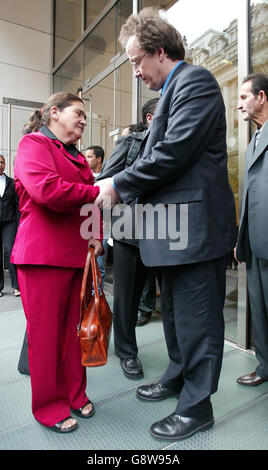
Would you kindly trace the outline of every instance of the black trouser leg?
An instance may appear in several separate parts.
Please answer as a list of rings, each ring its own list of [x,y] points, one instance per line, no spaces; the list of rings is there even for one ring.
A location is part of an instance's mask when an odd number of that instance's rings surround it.
[[[144,284],[147,271],[141,260],[138,247],[128,244],[114,241],[113,247],[114,287],[113,320],[114,332],[115,354],[121,358],[125,358],[136,357],[138,351],[135,331],[137,319],[139,302]]]
[[[214,260],[195,264],[163,268],[162,275],[162,315],[166,340],[170,359],[169,367],[160,382],[181,390],[176,412],[183,416],[198,416],[208,411],[210,407],[210,395],[216,392],[222,363],[224,340],[224,324],[223,311],[225,291],[227,256]],[[168,304],[165,306],[165,298],[168,298]]]

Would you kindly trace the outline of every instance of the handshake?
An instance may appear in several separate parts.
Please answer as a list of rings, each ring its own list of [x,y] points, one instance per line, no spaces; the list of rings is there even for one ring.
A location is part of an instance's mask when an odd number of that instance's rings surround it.
[[[114,188],[113,183],[113,178],[111,177],[112,178],[107,178],[96,182],[94,186],[98,186],[100,189],[99,195],[97,197],[94,202],[100,209],[108,209],[112,208],[121,201],[119,195]]]

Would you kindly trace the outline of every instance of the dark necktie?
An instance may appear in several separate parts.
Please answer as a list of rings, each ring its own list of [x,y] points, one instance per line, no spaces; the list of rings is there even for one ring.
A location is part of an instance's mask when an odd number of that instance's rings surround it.
[[[254,150],[255,152],[256,147],[257,147],[260,136],[260,132],[262,131],[258,130],[255,135]]]

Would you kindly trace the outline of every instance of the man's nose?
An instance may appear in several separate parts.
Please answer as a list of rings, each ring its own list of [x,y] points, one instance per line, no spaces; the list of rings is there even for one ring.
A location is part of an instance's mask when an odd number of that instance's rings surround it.
[[[138,67],[135,71],[135,77],[137,78],[141,77],[141,73]]]

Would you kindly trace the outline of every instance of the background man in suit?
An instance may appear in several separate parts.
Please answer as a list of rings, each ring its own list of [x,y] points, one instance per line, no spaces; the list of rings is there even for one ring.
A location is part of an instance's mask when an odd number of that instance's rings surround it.
[[[2,297],[2,291],[4,287],[4,273],[3,250],[4,246],[7,259],[13,291],[15,296],[20,296],[19,286],[18,283],[16,266],[12,263],[10,261],[11,254],[17,231],[17,227],[19,223],[20,214],[19,213],[19,203],[15,188],[14,179],[13,179],[4,174],[5,168],[5,158],[0,154],[0,297]]]
[[[140,155],[131,168],[125,170],[110,179],[100,182],[100,194],[95,202],[101,206],[103,195],[110,194],[112,206],[120,199],[127,203],[138,197],[140,203],[146,203],[155,207],[160,204],[168,212],[164,214],[170,223],[176,221],[181,233],[178,244],[172,245],[173,235],[169,233],[163,238],[157,236],[156,230],[152,240],[144,234],[139,246],[142,260],[146,266],[160,266],[162,275],[161,296],[161,312],[170,362],[159,383],[138,387],[136,395],[141,399],[155,401],[180,394],[175,412],[151,426],[151,434],[158,439],[178,440],[187,437],[200,430],[204,430],[213,425],[214,421],[210,397],[217,389],[221,367],[224,341],[224,328],[223,309],[225,294],[226,267],[236,239],[234,198],[228,180],[227,164],[225,108],[219,87],[215,79],[207,69],[187,64],[184,60],[184,49],[181,35],[152,8],[142,10],[137,16],[131,15],[121,30],[120,39],[134,68],[135,76],[142,79],[150,90],[161,90],[161,97],[148,132],[142,144]],[[177,212],[168,219],[169,206]]]
[[[246,261],[251,316],[254,330],[254,347],[259,364],[254,372],[241,377],[237,380],[241,385],[256,386],[268,380],[268,237],[267,233],[268,225],[267,184],[268,170],[268,76],[260,73],[251,75],[245,78],[241,87],[238,108],[242,113],[243,119],[247,121],[252,120],[257,126],[257,131],[253,136],[246,152],[246,171],[244,183],[244,190],[236,255],[238,261]]]

